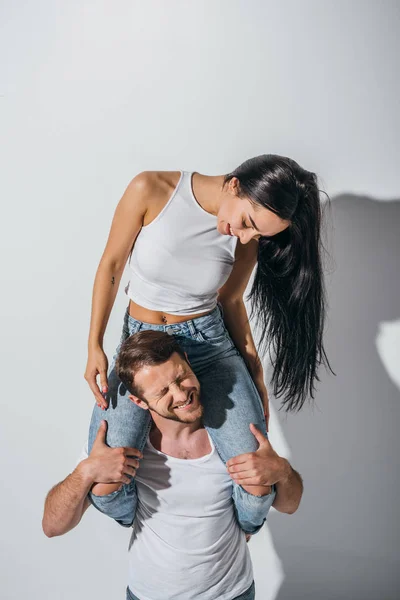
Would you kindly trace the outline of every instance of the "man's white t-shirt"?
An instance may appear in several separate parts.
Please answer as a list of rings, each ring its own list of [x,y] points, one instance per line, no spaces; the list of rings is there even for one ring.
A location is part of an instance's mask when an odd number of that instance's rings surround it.
[[[232,498],[232,480],[217,452],[209,435],[212,452],[198,459],[183,459],[172,457],[155,449],[148,438],[136,477],[138,496],[137,511],[129,547],[129,589],[141,600],[163,600],[167,597],[176,600],[231,600],[248,590],[253,580],[252,564],[244,533],[236,520]],[[87,445],[79,459],[87,458]]]

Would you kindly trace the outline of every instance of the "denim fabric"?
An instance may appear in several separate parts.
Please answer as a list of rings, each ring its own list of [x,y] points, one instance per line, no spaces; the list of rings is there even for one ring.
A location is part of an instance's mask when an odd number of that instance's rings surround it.
[[[234,344],[224,324],[222,308],[219,304],[215,309],[205,316],[170,325],[157,325],[145,323],[135,319],[126,311],[121,339],[111,364],[108,377],[109,389],[108,395],[109,407],[103,412],[95,403],[89,430],[89,454],[102,419],[108,420],[107,444],[112,447],[133,447],[143,451],[151,425],[151,414],[132,403],[124,385],[117,376],[114,368],[115,360],[122,342],[131,335],[142,330],[152,330],[165,331],[175,336],[180,345],[187,353],[191,366],[201,385],[201,401],[204,407],[203,421],[223,462],[237,455],[257,450],[259,444],[249,429],[249,423],[253,423],[267,436],[265,419],[261,399],[244,361]],[[274,485],[269,495],[261,497],[251,495],[233,481],[233,498],[237,519],[245,533],[256,534],[262,526],[277,493]],[[130,483],[106,496],[98,496],[90,492],[89,499],[96,508],[128,528],[133,522],[137,502],[135,481],[133,477]]]
[[[255,598],[255,585],[254,580],[251,585],[244,593],[239,596],[237,596],[233,599],[231,600],[254,600]],[[139,598],[132,593],[129,587],[127,587],[126,592],[126,600],[140,600]]]

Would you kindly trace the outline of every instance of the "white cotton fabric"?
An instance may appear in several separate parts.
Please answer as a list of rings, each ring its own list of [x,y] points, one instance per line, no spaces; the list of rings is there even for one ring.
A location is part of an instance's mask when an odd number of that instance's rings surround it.
[[[129,547],[129,562],[128,583],[132,593],[142,600],[163,600],[167,597],[176,600],[231,600],[246,591],[253,581],[252,564],[244,533],[239,526],[235,516],[232,498],[232,481],[211,440],[208,435],[212,450],[210,454],[196,459],[179,459],[158,451],[147,441],[136,477],[138,493],[138,505]]]
[[[142,227],[136,239],[129,263],[131,277],[125,291],[129,298],[145,308],[177,315],[190,315],[214,309],[217,303],[218,289],[226,282],[233,268],[237,237],[220,234],[217,229],[217,217],[205,211],[195,199],[192,188],[192,172],[181,171],[180,179],[168,202],[154,220],[146,226]]]

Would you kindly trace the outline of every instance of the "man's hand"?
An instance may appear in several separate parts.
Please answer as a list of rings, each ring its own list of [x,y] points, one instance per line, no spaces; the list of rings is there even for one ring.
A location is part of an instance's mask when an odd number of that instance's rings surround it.
[[[270,491],[270,486],[282,480],[287,478],[290,467],[289,463],[275,452],[267,438],[265,438],[255,425],[250,424],[250,429],[259,443],[259,447],[257,451],[240,455],[228,460],[226,464],[230,475],[234,481],[251,493],[258,495],[267,495]]]
[[[87,473],[89,473],[93,481],[99,483],[130,483],[131,479],[127,475],[134,477],[139,466],[139,462],[138,458],[143,458],[142,453],[138,449],[128,447],[110,448],[106,443],[107,421],[102,420],[94,442],[89,457],[85,460]]]

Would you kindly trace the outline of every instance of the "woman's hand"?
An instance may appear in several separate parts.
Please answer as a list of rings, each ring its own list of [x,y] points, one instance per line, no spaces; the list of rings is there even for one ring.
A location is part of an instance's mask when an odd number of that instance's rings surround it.
[[[266,422],[266,429],[268,433],[269,427],[269,399],[267,390],[262,376],[258,378],[253,380],[256,386],[262,401],[264,409],[264,413]]]
[[[107,408],[108,404],[105,398],[102,394],[106,394],[108,390],[107,369],[108,371],[108,360],[106,355],[101,347],[97,347],[89,351],[88,360],[84,377],[93,393],[97,402],[98,406],[104,410]],[[100,388],[97,383],[97,375],[99,375],[100,381]]]

